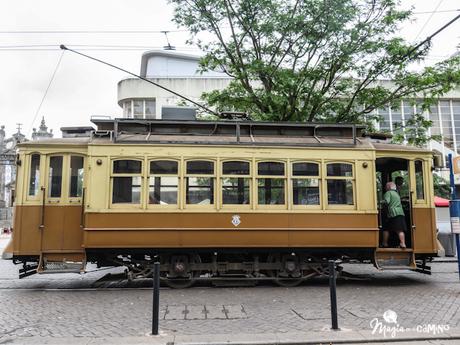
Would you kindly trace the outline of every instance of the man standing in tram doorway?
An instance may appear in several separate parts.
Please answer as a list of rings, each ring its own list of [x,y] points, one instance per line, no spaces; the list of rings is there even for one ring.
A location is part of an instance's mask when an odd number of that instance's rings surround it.
[[[388,243],[390,231],[397,233],[399,238],[401,248],[404,249],[406,248],[405,239],[405,234],[406,228],[405,217],[399,193],[398,193],[396,184],[393,182],[388,182],[386,185],[386,192],[383,198],[388,207],[388,216],[387,228],[383,232],[383,247],[388,247]]]

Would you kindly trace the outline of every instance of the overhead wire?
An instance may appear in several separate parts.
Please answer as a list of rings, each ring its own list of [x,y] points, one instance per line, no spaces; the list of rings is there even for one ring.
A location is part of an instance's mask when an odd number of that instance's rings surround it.
[[[47,86],[40,103],[35,113],[34,117],[32,121],[29,129],[27,133],[31,132],[31,131],[36,120],[40,112],[42,106],[55,77],[56,74],[58,70],[64,55],[65,51],[64,49],[61,54],[54,70]]]
[[[414,41],[416,41],[427,25],[429,23],[436,12],[437,10],[443,2],[445,0],[440,0],[437,5],[433,12],[425,22],[421,29],[419,31],[414,39]]]

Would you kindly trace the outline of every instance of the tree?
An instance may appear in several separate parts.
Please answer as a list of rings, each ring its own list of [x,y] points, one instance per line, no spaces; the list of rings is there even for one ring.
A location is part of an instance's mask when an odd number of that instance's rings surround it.
[[[422,99],[421,110],[427,109],[437,97],[458,85],[460,80],[460,56],[453,57],[435,65],[417,71],[412,68],[415,63],[423,61],[430,49],[430,41],[415,49],[398,35],[400,24],[411,19],[411,12],[398,10],[398,0],[170,0],[175,6],[175,22],[191,31],[189,43],[195,44],[207,54],[200,61],[202,70],[221,70],[234,78],[225,90],[214,90],[203,95],[203,99],[208,105],[220,110],[246,111],[255,119],[275,121],[295,121],[351,123],[363,123],[372,131],[374,122],[380,120],[375,113],[376,109],[388,106],[396,106],[401,99],[416,98]],[[408,121],[405,128],[399,128],[410,137],[409,142],[419,145],[425,143],[431,122],[426,120],[420,112]],[[390,87],[382,86],[381,79],[392,79]]]

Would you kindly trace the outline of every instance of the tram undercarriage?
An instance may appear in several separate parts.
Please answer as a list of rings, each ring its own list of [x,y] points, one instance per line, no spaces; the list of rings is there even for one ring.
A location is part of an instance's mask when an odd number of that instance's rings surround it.
[[[328,261],[332,259],[347,262],[353,260],[371,263],[372,249],[359,251],[345,252],[338,256],[338,251],[331,252],[277,251],[248,253],[244,254],[228,252],[186,252],[164,252],[147,255],[127,253],[117,255],[111,254],[89,254],[89,261],[96,263],[98,267],[113,266],[125,266],[128,280],[152,277],[153,267],[153,262],[160,262],[160,274],[162,282],[166,285],[173,288],[184,288],[192,286],[196,281],[202,280],[235,281],[250,280],[254,282],[268,280],[273,281],[280,286],[289,287],[297,286],[304,281],[315,277],[329,274]],[[339,265],[337,270],[342,271]]]

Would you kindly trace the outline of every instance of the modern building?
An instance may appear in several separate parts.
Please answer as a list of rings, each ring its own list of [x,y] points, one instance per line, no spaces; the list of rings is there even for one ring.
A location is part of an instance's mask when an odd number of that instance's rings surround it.
[[[179,53],[175,51],[159,51],[155,50],[146,52],[142,55],[140,76],[141,76],[183,95],[199,103],[201,94],[212,90],[225,88],[232,79],[224,73],[220,72],[199,72],[199,56]],[[130,118],[161,118],[162,111],[162,107],[175,106],[183,104],[183,99],[174,95],[169,92],[149,83],[137,78],[128,78],[118,82],[118,103],[123,110],[123,117]]]

